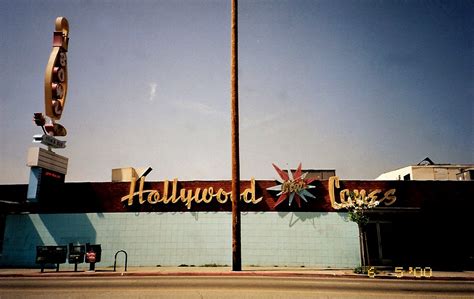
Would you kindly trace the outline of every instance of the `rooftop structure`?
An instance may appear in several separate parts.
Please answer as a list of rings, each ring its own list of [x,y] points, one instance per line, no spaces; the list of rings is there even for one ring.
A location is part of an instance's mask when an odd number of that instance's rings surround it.
[[[375,180],[453,180],[474,180],[474,164],[437,164],[427,157],[422,161],[416,165],[412,165],[384,173],[378,176]]]

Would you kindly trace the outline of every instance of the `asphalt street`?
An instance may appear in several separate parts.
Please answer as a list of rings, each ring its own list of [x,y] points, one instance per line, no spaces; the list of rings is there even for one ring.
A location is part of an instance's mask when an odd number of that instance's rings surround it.
[[[232,277],[210,276],[205,277],[191,276],[134,277],[122,277],[72,277],[4,278],[0,279],[0,298],[171,298],[406,298],[474,298],[474,281],[431,281],[427,280],[413,281],[374,279],[369,279],[274,277]]]

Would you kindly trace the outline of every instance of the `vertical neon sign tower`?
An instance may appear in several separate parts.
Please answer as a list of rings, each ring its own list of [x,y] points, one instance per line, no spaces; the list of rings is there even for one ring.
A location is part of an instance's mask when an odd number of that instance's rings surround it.
[[[33,142],[42,144],[47,146],[48,150],[38,147],[33,147],[29,149],[27,166],[31,166],[30,177],[28,188],[27,199],[33,201],[39,200],[41,192],[52,188],[59,183],[63,183],[67,170],[68,158],[55,154],[51,148],[65,148],[66,142],[55,137],[63,137],[67,135],[67,129],[57,122],[61,118],[65,105],[68,86],[67,55],[69,39],[69,24],[66,18],[62,17],[58,17],[55,22],[55,30],[53,34],[53,47],[45,71],[44,88],[45,96],[44,100],[45,108],[45,115],[42,113],[34,113],[34,123],[42,128],[43,134],[33,136]],[[47,117],[51,120],[47,123]]]

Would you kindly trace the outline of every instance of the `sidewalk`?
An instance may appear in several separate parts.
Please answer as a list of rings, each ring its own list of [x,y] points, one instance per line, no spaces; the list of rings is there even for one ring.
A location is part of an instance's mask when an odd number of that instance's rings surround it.
[[[451,272],[434,270],[431,277],[418,277],[422,275],[420,273],[417,278],[413,274],[405,273],[403,277],[398,278],[395,272],[386,270],[377,270],[374,278],[369,277],[367,274],[355,274],[352,269],[309,268],[287,267],[243,267],[243,271],[232,271],[230,267],[129,267],[125,273],[123,267],[117,267],[117,272],[114,272],[112,267],[104,267],[96,266],[96,272],[87,271],[89,264],[80,264],[76,273],[68,264],[60,266],[59,272],[52,268],[45,269],[43,274],[39,269],[28,269],[10,268],[0,269],[0,278],[28,277],[32,278],[47,277],[86,277],[109,276],[213,276],[256,276],[279,277],[330,278],[352,278],[373,279],[398,279],[421,280],[445,280],[474,281],[474,271]]]

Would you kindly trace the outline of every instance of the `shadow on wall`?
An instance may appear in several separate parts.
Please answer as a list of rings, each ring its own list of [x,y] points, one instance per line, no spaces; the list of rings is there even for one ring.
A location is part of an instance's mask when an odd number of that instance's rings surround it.
[[[78,244],[82,244],[89,243],[94,244],[96,241],[97,233],[87,214],[40,214],[39,216],[47,231],[54,240],[57,245],[68,245],[69,243]],[[44,244],[47,245],[56,245],[54,244]]]
[[[230,215],[231,215],[231,212],[224,212],[210,211],[212,212],[204,211],[189,212],[185,211],[180,211],[178,212],[135,212],[134,216],[138,217],[142,215],[148,215],[152,214],[157,215],[165,215],[163,214],[170,215],[184,215],[189,214],[193,217],[195,221],[199,221],[199,216],[204,214],[205,215],[215,215],[219,213],[226,213]],[[243,215],[249,212],[241,212],[242,216]],[[97,213],[100,214],[102,213]]]
[[[37,266],[35,262],[36,254],[36,246],[65,245],[72,243],[76,244],[95,243],[97,236],[95,228],[86,214],[17,214],[15,215],[7,215],[5,225],[2,253],[0,257],[0,265],[5,267],[16,266],[20,266],[33,267]],[[99,218],[104,216],[98,214]]]
[[[288,216],[289,213],[290,215],[289,227],[292,227],[300,221],[303,222],[307,221],[311,221],[313,226],[313,227],[317,228],[316,227],[315,219],[324,216],[328,215],[328,213],[326,212],[278,212],[279,217],[284,218]]]
[[[41,245],[45,245],[34,223],[28,214],[23,215],[8,215],[6,218],[4,239],[2,255],[0,259],[0,265],[5,267],[20,266],[31,266],[35,264],[36,246]]]

